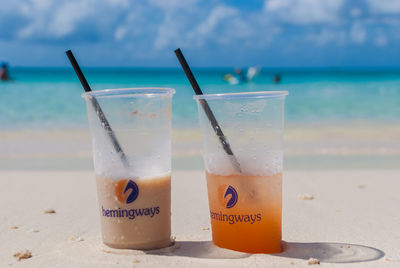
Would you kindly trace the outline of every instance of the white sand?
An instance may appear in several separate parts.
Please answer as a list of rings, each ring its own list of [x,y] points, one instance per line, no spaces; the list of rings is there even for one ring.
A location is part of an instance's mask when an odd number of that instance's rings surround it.
[[[101,244],[94,175],[91,172],[4,171],[0,172],[0,267],[16,266],[21,267],[132,267],[136,266],[237,267],[252,266],[267,267],[308,267],[307,261],[312,257],[320,260],[323,267],[344,267],[342,262],[347,267],[400,267],[400,214],[398,209],[400,202],[400,170],[347,170],[345,171],[289,171],[284,174],[284,194],[283,237],[286,243],[287,251],[281,255],[246,254],[220,249],[212,245],[208,209],[205,179],[202,171],[177,171],[173,173],[172,231],[177,241],[175,247],[149,252],[111,249]],[[22,250],[32,251],[32,258],[17,261],[12,255]],[[312,195],[314,200],[301,200],[298,195]],[[46,214],[42,212],[47,209],[54,209],[56,214]]]
[[[366,121],[335,124],[331,122],[315,124],[298,124],[288,123],[285,127],[285,156],[324,155],[400,155],[400,143],[398,138],[400,134],[400,125],[391,123],[385,124],[374,123]],[[76,129],[67,128],[62,130],[57,127],[53,129],[19,130],[0,130],[0,159],[10,158],[14,159],[29,158],[40,158],[44,159],[53,158],[92,158],[90,133],[88,128]],[[177,157],[201,156],[202,140],[198,125],[191,128],[175,128],[172,133],[173,155]]]

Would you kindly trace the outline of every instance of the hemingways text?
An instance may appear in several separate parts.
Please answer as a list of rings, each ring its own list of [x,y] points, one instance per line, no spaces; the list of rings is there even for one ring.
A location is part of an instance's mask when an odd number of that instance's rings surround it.
[[[240,222],[248,223],[253,224],[257,221],[261,221],[261,213],[255,214],[246,214],[242,215],[234,214],[224,214],[220,211],[219,213],[217,212],[210,211],[210,218],[219,221],[227,222],[230,224],[234,224]]]
[[[128,218],[132,220],[136,217],[147,216],[151,217],[151,218],[160,213],[160,207],[147,208],[135,209],[120,209],[122,208],[114,209],[104,209],[102,205],[102,216],[105,217],[111,217],[124,218],[124,217]]]

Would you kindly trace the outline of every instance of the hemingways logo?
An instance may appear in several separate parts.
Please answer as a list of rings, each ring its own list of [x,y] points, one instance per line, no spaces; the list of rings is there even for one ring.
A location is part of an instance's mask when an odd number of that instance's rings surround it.
[[[139,189],[137,185],[134,181],[130,180],[120,180],[116,185],[115,190],[115,194],[117,198],[120,202],[125,204],[129,204],[135,201],[137,198],[139,194]]]
[[[128,218],[132,220],[138,217],[143,216],[147,216],[151,217],[151,218],[160,213],[160,206],[148,208],[142,208],[120,209],[122,208],[114,209],[104,209],[102,204],[102,215],[105,217],[120,218],[124,218],[124,217]],[[139,188],[137,184],[132,180],[121,180],[116,183],[115,189],[115,196],[118,201],[123,204],[127,205],[132,203],[138,198],[139,194]]]
[[[261,221],[262,217],[261,218],[261,213],[249,214],[230,214],[222,213],[222,211],[218,212],[210,211],[210,215],[211,219],[219,221],[226,222],[230,224],[241,223],[248,223],[253,224],[257,221]],[[239,195],[234,187],[230,185],[221,185],[218,190],[218,199],[221,206],[229,210],[234,207],[237,203],[239,199]]]
[[[237,192],[233,187],[229,185],[229,186],[226,190],[225,194],[224,195],[224,199],[226,199],[226,197],[230,195],[231,196],[227,202],[226,204],[226,208],[231,208],[235,206],[238,200],[238,196]]]

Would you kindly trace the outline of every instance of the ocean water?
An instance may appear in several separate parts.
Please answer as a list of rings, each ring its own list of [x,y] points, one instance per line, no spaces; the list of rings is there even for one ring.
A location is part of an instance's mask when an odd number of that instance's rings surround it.
[[[204,93],[223,93],[247,91],[288,90],[290,95],[286,98],[285,117],[287,125],[302,123],[350,123],[354,121],[365,121],[379,123],[396,124],[400,123],[400,69],[388,70],[353,69],[339,70],[317,69],[265,69],[250,83],[231,85],[222,80],[224,74],[233,73],[233,69],[203,69],[193,70]],[[83,90],[72,68],[12,68],[9,73],[15,80],[11,82],[0,82],[0,130],[39,129],[52,129],[87,128],[87,119],[84,101],[81,97]],[[171,87],[177,89],[173,102],[173,124],[175,128],[198,127],[197,108],[190,85],[181,69],[99,68],[84,68],[83,70],[93,90],[133,87]],[[278,84],[273,84],[273,77],[277,72],[281,75],[282,81]]]

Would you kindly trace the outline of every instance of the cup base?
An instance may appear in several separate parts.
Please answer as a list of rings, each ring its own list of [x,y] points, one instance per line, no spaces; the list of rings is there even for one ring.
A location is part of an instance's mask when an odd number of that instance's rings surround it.
[[[231,247],[228,245],[222,245],[217,242],[213,241],[214,245],[218,246],[218,247],[231,250],[245,253],[258,254],[278,254],[283,252],[282,245],[282,241],[278,247],[274,246],[267,246],[263,248],[244,248]]]
[[[173,244],[173,240],[169,237],[169,238],[156,241],[149,242],[135,243],[128,243],[120,244],[122,243],[115,244],[117,243],[111,243],[104,241],[102,242],[109,247],[117,249],[124,249],[145,250],[152,250],[159,249],[171,246]]]

